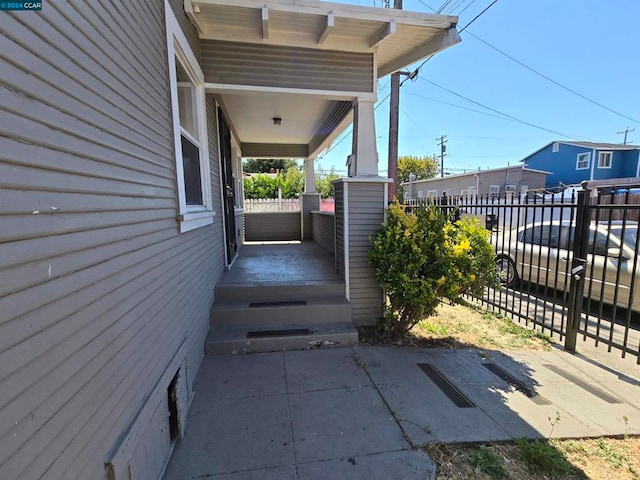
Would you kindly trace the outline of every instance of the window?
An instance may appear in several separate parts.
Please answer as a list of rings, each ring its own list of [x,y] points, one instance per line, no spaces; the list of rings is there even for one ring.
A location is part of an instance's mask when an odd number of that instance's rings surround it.
[[[204,86],[204,75],[168,3],[165,0],[165,7],[170,87],[173,122],[178,202],[178,219],[180,223],[180,232],[184,232],[213,223],[213,210],[209,169]]]
[[[452,189],[449,188],[444,191],[444,195],[448,196],[448,197],[452,195]]]
[[[590,168],[590,153],[586,152],[588,153],[581,153],[577,155],[577,160],[576,169],[579,170],[586,169]]]
[[[500,186],[498,185],[490,185],[489,192],[490,195],[499,195],[500,193]]]
[[[612,164],[612,152],[601,152],[599,153],[598,162],[598,168],[611,168]]]
[[[430,198],[437,198],[438,194],[438,191],[436,190],[428,190],[427,193],[427,197]]]
[[[417,198],[424,198],[424,192],[421,190],[420,189],[417,193]]]
[[[559,144],[558,142],[554,142],[552,146],[552,152],[555,153],[559,151]]]

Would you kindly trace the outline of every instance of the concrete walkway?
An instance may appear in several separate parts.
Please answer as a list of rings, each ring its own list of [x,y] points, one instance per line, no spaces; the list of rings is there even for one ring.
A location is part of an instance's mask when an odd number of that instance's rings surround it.
[[[165,480],[202,478],[237,480],[310,480],[348,478],[372,480],[398,478],[407,480],[434,478],[435,466],[419,446],[432,442],[475,442],[510,439],[516,437],[596,437],[604,435],[640,434],[640,379],[614,371],[561,351],[504,353],[495,351],[419,349],[380,347],[341,348],[235,356],[206,356],[199,373],[185,438],[177,445],[165,476]]]

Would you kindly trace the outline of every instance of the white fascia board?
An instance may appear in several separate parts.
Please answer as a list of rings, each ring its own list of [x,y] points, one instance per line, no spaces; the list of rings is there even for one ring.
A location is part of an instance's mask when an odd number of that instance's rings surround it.
[[[392,73],[425,58],[436,54],[461,42],[461,38],[455,28],[450,28],[438,33],[424,43],[400,57],[384,65],[378,65],[378,76],[379,78],[390,73]]]
[[[310,0],[192,0],[192,4],[206,8],[206,6],[225,6],[260,9],[265,7],[273,11],[286,12],[325,16],[332,12],[338,18],[383,22],[387,23],[394,19],[399,23],[407,25],[443,29],[457,25],[458,17],[454,16],[434,14],[395,9],[388,9],[339,3]]]

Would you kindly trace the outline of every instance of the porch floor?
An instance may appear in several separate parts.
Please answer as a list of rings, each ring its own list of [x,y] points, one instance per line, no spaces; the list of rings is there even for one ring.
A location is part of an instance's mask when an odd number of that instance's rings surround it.
[[[312,241],[303,242],[248,242],[244,244],[230,270],[223,274],[219,284],[277,284],[306,283],[310,284],[334,282],[339,283],[343,282],[336,272],[334,256]]]

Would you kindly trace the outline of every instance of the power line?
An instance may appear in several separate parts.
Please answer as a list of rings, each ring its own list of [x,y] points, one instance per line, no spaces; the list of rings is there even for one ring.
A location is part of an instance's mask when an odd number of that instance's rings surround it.
[[[535,74],[541,77],[567,91],[585,100],[610,112],[639,124],[640,124],[640,121],[632,117],[626,115],[590,98],[555,80],[533,68],[493,45],[469,31],[465,32],[470,35],[490,48],[501,54]],[[464,32],[474,21],[494,4],[498,0],[495,0],[472,20],[463,27],[459,32],[460,33]],[[431,10],[435,12],[435,9],[427,4],[422,0],[417,0],[422,4]],[[460,15],[477,0],[471,0],[473,1],[458,14]],[[432,57],[428,57],[417,69],[418,70]]]
[[[570,88],[542,73],[491,44],[471,32],[467,31],[466,33],[470,35],[490,48],[496,51],[535,74],[541,77],[567,91],[583,99],[608,111],[636,123],[640,124],[640,121],[626,115],[602,104]]]
[[[462,33],[469,26],[474,22],[482,15],[492,6],[499,0],[493,0],[493,2],[486,7],[460,30],[459,33]],[[402,85],[406,80],[410,78],[414,78],[418,74],[420,70],[433,56],[428,56],[414,71],[415,73],[407,77],[401,84]],[[418,1],[431,10],[436,11],[432,7],[426,4],[423,0]],[[439,11],[435,12],[439,14]]]
[[[520,123],[567,138],[588,141],[586,139],[573,135],[557,131],[531,123],[508,114],[502,112],[498,110],[471,99],[429,80],[422,77],[417,77],[422,80],[465,100],[486,109],[508,118],[512,119]]]

